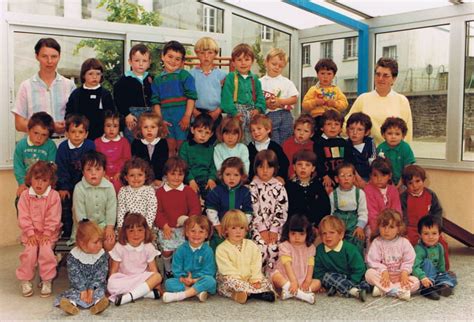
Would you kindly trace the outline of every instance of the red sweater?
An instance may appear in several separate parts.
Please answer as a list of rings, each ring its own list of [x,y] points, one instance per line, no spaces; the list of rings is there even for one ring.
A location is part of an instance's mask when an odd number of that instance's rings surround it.
[[[155,220],[155,225],[161,229],[167,224],[171,227],[175,229],[179,217],[183,215],[189,216],[201,214],[201,207],[198,195],[188,186],[184,185],[175,189],[171,189],[167,184],[157,190],[156,194],[158,206],[157,207],[157,212]]]
[[[298,151],[302,150],[306,150],[313,151],[313,142],[311,139],[306,142],[301,144],[296,142],[294,136],[292,136],[283,142],[282,146],[283,150],[289,161],[288,178],[292,178],[294,174],[293,163],[293,157]]]

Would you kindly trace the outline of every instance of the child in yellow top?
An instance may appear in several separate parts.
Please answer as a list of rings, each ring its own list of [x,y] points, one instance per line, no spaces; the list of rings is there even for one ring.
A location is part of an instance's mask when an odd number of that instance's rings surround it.
[[[322,124],[320,124],[321,115],[330,108],[335,109],[340,112],[343,112],[348,106],[348,102],[346,97],[339,87],[332,84],[332,83],[337,71],[337,65],[330,59],[324,58],[319,60],[315,66],[316,74],[317,72],[318,83],[310,88],[304,97],[302,104],[303,110],[309,113],[315,120],[315,131],[316,135],[313,137],[318,137],[321,133]]]

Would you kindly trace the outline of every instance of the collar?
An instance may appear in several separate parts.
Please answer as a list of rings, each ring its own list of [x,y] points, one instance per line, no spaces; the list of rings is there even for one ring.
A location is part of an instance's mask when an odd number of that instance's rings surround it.
[[[194,248],[196,247],[191,246],[191,245],[188,241],[188,244],[191,250],[194,252],[201,249],[203,245],[202,243],[199,247]]]
[[[326,253],[333,251],[336,252],[340,252],[342,248],[343,244],[343,240],[341,240],[336,246],[336,247],[332,249],[330,248],[325,245],[324,244],[324,249]]]
[[[280,183],[281,184],[275,177],[272,177],[269,181],[265,182],[261,180],[258,176],[255,175],[252,181],[253,182],[257,183],[255,184],[266,185],[272,185],[276,183]]]
[[[230,188],[225,184],[224,183],[222,184],[225,189],[230,192],[232,191],[236,191],[237,190],[241,187],[241,183],[240,183],[234,187]]]
[[[203,143],[200,143],[196,142],[193,138],[189,140],[188,141],[189,145],[192,146],[197,145],[201,145],[207,148],[207,147],[211,146],[210,140],[207,141]]]
[[[210,72],[205,72],[200,66],[196,66],[195,69],[203,74],[207,76],[208,75],[212,73],[216,68],[217,70],[217,67],[213,67],[208,71]]]
[[[270,79],[278,79],[283,77],[282,74],[280,74],[274,77],[268,75],[268,73],[266,74],[261,78]]]
[[[382,97],[387,97],[392,96],[397,94],[392,88],[389,93],[385,96],[381,96],[374,88],[373,92],[374,92],[376,96],[380,97],[384,98]]]
[[[151,142],[149,142],[144,139],[141,139],[141,142],[145,145],[150,145],[150,144],[154,146],[155,145],[162,139],[160,138],[156,138]]]
[[[249,71],[248,74],[244,75],[239,72],[240,71],[235,70],[235,73],[241,77],[245,79],[251,77],[253,77],[253,75],[252,71]]]
[[[176,188],[172,188],[172,187],[167,184],[169,183],[165,183],[163,187],[163,189],[167,192],[168,192],[172,190],[174,190],[183,191],[185,187],[186,186],[182,183]]]
[[[102,257],[105,252],[103,248],[96,254],[91,254],[87,253],[82,250],[77,246],[70,251],[70,254],[81,262],[81,263],[91,265],[95,263]]]
[[[84,176],[83,176],[81,180],[82,183],[84,184],[85,188],[108,188],[113,185],[104,177],[102,178],[100,184],[96,186],[92,185],[88,182],[87,181]]]
[[[101,84],[99,84],[93,87],[89,87],[84,84],[83,83],[83,88],[89,90],[95,90],[101,87]]]
[[[308,143],[311,139],[309,139],[303,142],[298,142],[295,136],[293,136],[293,140],[295,144],[300,145],[304,145]]]
[[[30,140],[29,136],[25,137],[27,138],[27,142],[28,146],[34,146],[33,142]]]
[[[269,145],[271,140],[272,139],[268,138],[266,140],[262,142],[254,141],[254,144],[257,151],[260,151],[268,148]]]
[[[141,76],[136,75],[133,71],[129,70],[129,71],[124,72],[125,76],[131,77],[136,79],[141,83],[143,84],[143,80],[147,78],[149,74],[150,73],[146,72]]]
[[[322,89],[329,88],[333,88],[336,86],[332,84],[328,86],[323,87],[321,86],[319,80],[316,85],[318,89],[319,88]]]
[[[48,186],[48,187],[42,195],[37,195],[33,188],[34,187],[29,187],[28,191],[30,196],[35,197],[39,199],[40,198],[46,198],[49,194],[51,190],[51,186]]]
[[[40,78],[39,73],[39,72],[35,74],[33,78],[33,81],[40,82],[44,83],[44,81]],[[61,76],[56,70],[56,75],[54,81],[61,81]]]
[[[115,138],[111,139],[106,139],[105,134],[101,137],[101,141],[105,143],[107,143],[112,142],[110,141],[116,142],[120,141],[121,137],[119,133]]]
[[[142,252],[144,249],[144,245],[146,245],[142,242],[140,245],[135,247],[131,245],[128,243],[124,246],[127,250],[137,252]]]
[[[424,189],[419,193],[417,194],[409,192],[410,195],[414,197],[421,197],[423,195],[424,191]]]
[[[333,138],[326,137],[328,136],[324,133],[322,133],[321,137],[327,140],[331,139],[340,138],[340,135],[337,136]]]
[[[70,150],[81,148],[84,143],[84,141],[78,146],[77,147],[73,145],[69,139],[67,140],[69,149],[72,149]]]
[[[302,182],[296,175],[292,180],[292,182],[294,182],[301,186],[302,187],[307,187],[311,185],[313,181],[313,178],[312,178],[307,182]]]
[[[167,71],[163,69],[163,70],[160,75],[160,76],[170,74],[179,74],[181,72],[182,68],[178,68],[178,69],[172,72],[167,72]]]

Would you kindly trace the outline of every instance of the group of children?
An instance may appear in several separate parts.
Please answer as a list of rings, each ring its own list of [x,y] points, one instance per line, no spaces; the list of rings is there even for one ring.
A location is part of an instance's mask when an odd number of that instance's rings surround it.
[[[19,142],[15,150],[14,167],[18,185],[18,216],[24,247],[17,272],[24,297],[33,295],[32,281],[37,263],[41,280],[41,296],[50,296],[57,266],[53,248],[60,235],[74,246],[67,259],[70,287],[54,303],[69,314],[77,314],[80,306],[98,314],[107,308],[110,300],[118,306],[143,298],[162,299],[166,303],[196,296],[200,301],[217,292],[242,304],[251,298],[274,302],[276,289],[282,300],[294,297],[313,304],[316,292],[356,297],[364,302],[370,289],[375,297],[385,294],[407,300],[421,286],[421,293],[432,299],[451,294],[457,280],[448,271],[447,246],[441,236],[441,208],[435,193],[425,187],[426,172],[417,165],[409,145],[403,141],[407,128],[403,119],[389,117],[380,129],[386,141],[376,148],[370,136],[371,118],[363,113],[352,113],[346,124],[347,139],[340,137],[345,118],[339,112],[348,107],[345,95],[331,83],[338,68],[329,60],[321,60],[316,66],[319,83],[306,94],[302,107],[310,114],[303,114],[293,123],[290,111],[298,96],[295,86],[281,74],[288,58],[280,49],[272,49],[266,59],[267,75],[259,80],[250,70],[254,57],[250,46],[241,43],[231,52],[235,71],[228,74],[212,65],[219,48],[211,37],[197,41],[195,50],[201,64],[189,72],[183,69],[185,48],[175,40],[166,44],[162,52],[163,72],[153,79],[146,71],[150,64],[150,52],[143,44],[132,47],[129,60],[131,68],[114,86],[115,110],[105,89],[100,88],[103,67],[92,58],[84,62],[80,75],[84,85],[71,95],[66,118],[66,140],[57,147],[49,138],[53,131],[53,120],[46,112],[35,113],[28,122],[28,136]],[[161,255],[164,266],[165,284],[154,260]]]

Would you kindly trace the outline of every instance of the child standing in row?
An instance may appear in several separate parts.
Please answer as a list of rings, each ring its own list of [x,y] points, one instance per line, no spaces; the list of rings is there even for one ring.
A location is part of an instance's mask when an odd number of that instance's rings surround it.
[[[175,301],[180,301],[190,297],[197,296],[202,303],[207,299],[208,294],[216,294],[216,279],[215,281],[216,267],[214,253],[206,241],[209,236],[211,226],[207,218],[199,215],[190,217],[186,220],[184,227],[186,242],[177,249],[173,256],[172,272],[175,277],[166,280],[165,285],[167,291],[163,295],[163,301],[167,303]]]
[[[89,121],[84,115],[72,114],[66,120],[66,135],[68,139],[59,145],[56,157],[56,163],[58,167],[58,179],[57,188],[61,197],[62,203],[62,208],[63,238],[68,238],[71,234],[73,223],[72,213],[73,205],[72,201],[73,197],[73,191],[76,184],[81,180],[82,176],[81,160],[84,155],[89,151],[95,150],[95,145],[93,141],[87,139],[89,126]]]
[[[156,191],[156,195],[158,206],[156,215],[155,224],[159,229],[158,234],[158,239],[163,251],[163,258],[166,277],[171,277],[171,257],[173,253],[180,245],[184,243],[184,236],[182,227],[178,227],[178,221],[182,221],[182,217],[188,217],[201,214],[201,208],[198,195],[188,186],[183,183],[185,177],[187,172],[187,166],[186,162],[178,157],[171,157],[166,162],[163,170],[167,178],[166,183]]]
[[[401,185],[401,181],[400,181],[403,169],[408,165],[415,163],[415,158],[410,145],[403,140],[407,133],[408,129],[405,121],[398,117],[388,117],[381,127],[381,132],[385,141],[377,147],[377,151],[378,155],[382,155],[390,160],[392,167],[392,182],[398,189]]]
[[[73,248],[67,258],[67,266],[70,288],[59,295],[56,299],[54,305],[59,307],[65,312],[71,315],[75,315],[79,313],[79,307],[87,309],[94,315],[102,312],[108,307],[109,301],[105,295],[107,281],[109,257],[107,252],[105,252],[102,246],[103,232],[97,224],[91,221],[85,220],[78,224],[76,239],[76,247]]]
[[[222,221],[222,229],[227,239],[217,247],[216,254],[216,261],[218,269],[217,278],[218,293],[223,296],[230,298],[237,302],[242,304],[246,303],[248,298],[254,298],[270,302],[274,302],[275,298],[270,281],[262,275],[262,258],[261,253],[257,245],[252,241],[245,238],[248,231],[248,222],[244,212],[234,209],[228,211],[225,215]]]
[[[258,152],[268,149],[273,151],[276,155],[279,163],[279,168],[277,173],[275,173],[275,176],[283,185],[288,175],[289,162],[280,145],[276,142],[270,139],[270,136],[272,132],[272,121],[267,115],[257,114],[250,120],[250,129],[253,141],[248,144],[250,166],[249,173],[249,180],[253,179],[255,172],[253,165],[256,156]]]
[[[152,232],[143,216],[136,213],[129,213],[125,218],[124,223],[119,233],[118,242],[109,254],[112,260],[110,268],[110,276],[108,280],[107,289],[110,294],[109,299],[119,306],[136,300],[143,297],[147,298],[157,299],[161,296],[156,287],[160,285],[162,278],[158,271],[155,260],[155,257],[161,254],[152,244],[153,238]]]
[[[363,254],[365,236],[364,231],[368,221],[368,213],[365,192],[354,185],[355,181],[356,173],[354,165],[346,163],[344,163],[338,166],[336,180],[338,186],[329,196],[331,204],[331,214],[337,217],[343,221],[346,229],[344,238],[355,245]]]
[[[93,141],[103,135],[104,113],[107,111],[116,111],[111,93],[106,89],[101,86],[103,80],[104,68],[101,62],[94,58],[89,58],[82,63],[80,74],[80,78],[82,86],[76,89],[72,92],[66,105],[65,120],[72,114],[77,114],[84,115],[89,121],[90,129],[87,138]]]
[[[282,148],[290,163],[288,170],[288,178],[291,179],[293,178],[295,174],[294,169],[293,158],[296,153],[301,150],[313,150],[313,145],[314,143],[311,139],[314,133],[314,120],[310,115],[306,114],[301,114],[296,120],[294,124],[294,131],[293,136],[289,137],[282,145]]]
[[[397,297],[403,300],[410,300],[410,294],[418,290],[420,284],[418,278],[411,275],[415,258],[415,251],[407,239],[402,236],[405,230],[405,226],[400,213],[391,209],[387,209],[382,211],[377,219],[378,231],[380,233],[372,242],[368,251],[367,258],[367,264],[369,268],[365,274],[368,283],[374,286],[372,296],[380,296],[384,294]]]
[[[256,170],[256,175],[250,184],[250,188],[254,215],[250,226],[251,236],[262,252],[263,268],[266,273],[273,269],[276,263],[278,256],[278,246],[283,226],[288,218],[288,199],[286,191],[282,183],[275,178],[278,168],[278,160],[275,153],[271,150],[264,150],[256,154],[254,166]]]
[[[194,77],[198,98],[195,103],[195,108],[193,111],[193,116],[196,117],[201,114],[207,114],[213,119],[213,126],[211,130],[213,134],[210,139],[210,143],[214,144],[216,137],[216,130],[222,120],[221,97],[222,88],[227,72],[220,68],[214,67],[214,59],[219,53],[219,47],[216,41],[209,37],[202,37],[195,43],[194,50],[199,60],[199,65],[190,70],[190,74]]]
[[[106,251],[110,251],[113,247],[115,243],[115,236],[114,229],[116,222],[117,210],[116,212],[117,203],[116,194],[113,186],[105,177],[106,160],[103,154],[94,150],[86,152],[81,160],[81,164],[83,176],[80,182],[74,187],[73,202],[75,219],[71,236],[69,243],[74,245],[78,221],[79,223],[86,218],[98,224],[104,231],[104,247]]]
[[[125,121],[124,135],[131,144],[134,138],[133,132],[137,125],[139,116],[144,112],[151,112],[151,101],[152,93],[151,86],[153,82],[153,78],[148,72],[151,62],[151,51],[143,44],[136,44],[130,49],[128,62],[131,70],[125,72],[123,76],[115,83],[113,89],[115,104],[122,117]]]
[[[120,177],[122,181],[123,185],[119,192],[117,200],[117,228],[119,231],[123,224],[124,218],[127,213],[139,213],[144,216],[150,229],[153,227],[157,211],[157,202],[155,190],[151,185],[153,181],[153,173],[148,163],[142,159],[133,156],[132,159],[128,160],[122,169]]]
[[[186,180],[191,188],[205,200],[206,196],[210,190],[215,188],[217,179],[217,175],[213,157],[214,157],[214,146],[211,144],[210,139],[212,137],[213,121],[211,116],[202,112],[194,120],[191,127],[192,139],[183,143],[179,150],[179,156],[188,164],[189,170]]]
[[[252,117],[259,113],[265,113],[266,109],[261,83],[256,75],[251,72],[251,68],[255,58],[252,48],[247,44],[238,44],[233,50],[231,55],[233,64],[236,70],[229,73],[226,77],[222,91],[221,105],[224,112],[233,116],[237,116],[241,120],[244,134],[243,139],[244,144],[248,144],[251,140],[249,128],[249,123]]]
[[[197,96],[194,79],[189,72],[183,69],[183,64],[185,60],[186,51],[183,45],[176,41],[169,41],[163,48],[161,58],[164,66],[164,70],[159,76],[155,77],[152,87],[153,94],[152,101],[154,111],[167,123],[169,132],[167,139],[170,156],[175,156],[179,150],[182,143],[186,138]]]
[[[224,232],[222,229],[221,222],[226,212],[231,209],[238,209],[245,213],[249,222],[251,222],[253,211],[250,190],[242,184],[246,181],[246,175],[244,169],[244,165],[241,159],[237,157],[231,157],[224,160],[219,171],[220,184],[217,185],[216,188],[210,191],[206,198],[205,203],[206,212],[207,216],[214,227],[214,232],[210,240],[210,245],[214,251],[219,244],[224,241]]]
[[[296,103],[299,93],[292,81],[282,75],[282,72],[286,65],[288,60],[286,53],[282,49],[276,48],[272,48],[268,53],[265,61],[266,71],[266,75],[260,79],[266,102],[267,116],[271,119],[273,126],[272,138],[276,143],[280,145],[292,135],[293,123],[293,118],[291,111]]]
[[[125,138],[120,136],[119,132],[120,130],[120,116],[118,112],[105,111],[104,116],[103,135],[94,140],[96,151],[103,153],[106,157],[106,176],[113,185],[117,194],[122,186],[120,178],[120,173],[126,161],[131,158],[131,149],[129,141]]]
[[[321,129],[324,125],[324,121],[322,120],[322,116],[327,110],[334,109],[342,113],[347,108],[348,102],[346,97],[339,87],[332,84],[334,78],[337,72],[337,65],[330,59],[324,58],[319,60],[315,66],[315,70],[317,74],[318,83],[310,88],[304,97],[302,104],[303,110],[309,113],[315,120],[315,139],[321,135]]]
[[[238,118],[234,117],[225,117],[223,120],[217,131],[217,136],[219,143],[215,146],[214,153],[214,161],[216,169],[220,169],[223,161],[230,157],[238,157],[244,162],[245,168],[245,173],[249,173],[250,162],[249,161],[249,152],[247,146],[241,142],[243,134],[242,126]]]
[[[56,182],[56,167],[53,163],[39,160],[29,168],[24,181],[28,189],[23,191],[20,196],[18,204],[18,223],[21,230],[21,241],[24,246],[24,250],[20,255],[20,264],[16,271],[16,276],[20,283],[23,296],[28,297],[33,294],[33,286],[31,281],[35,276],[36,265],[38,266],[41,283],[41,288],[40,297],[47,297],[51,295],[52,289],[52,281],[56,274],[57,261],[53,250],[60,233],[61,223],[61,204],[60,197],[57,191],[51,188]]]
[[[163,171],[163,167],[169,155],[168,145],[167,140],[163,139],[163,123],[160,116],[152,112],[146,112],[139,116],[138,123],[137,139],[132,142],[131,150],[132,154],[148,162],[153,170],[154,177],[153,186],[158,187],[162,184]]]
[[[315,302],[315,292],[318,286],[318,281],[313,279],[315,248],[313,244],[314,240],[313,227],[304,215],[294,215],[288,220],[283,229],[281,241],[279,248],[279,259],[277,263],[276,268],[272,274],[272,281],[275,287],[281,290],[281,299],[284,300],[294,297],[312,304]]]

